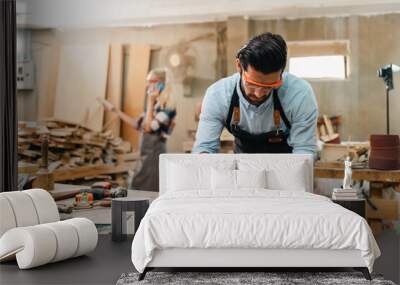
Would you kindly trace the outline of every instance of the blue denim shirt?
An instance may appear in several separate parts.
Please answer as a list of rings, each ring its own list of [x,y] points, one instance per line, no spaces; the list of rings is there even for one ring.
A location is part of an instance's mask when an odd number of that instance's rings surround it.
[[[225,124],[234,88],[237,88],[239,98],[240,110],[240,118],[239,127],[244,130],[253,134],[258,134],[271,131],[275,129],[273,117],[273,101],[271,96],[259,106],[252,105],[245,99],[239,87],[240,81],[240,75],[237,73],[231,76],[221,79],[209,87],[206,92],[202,105],[202,109],[194,146],[192,152],[197,153],[203,152],[214,153],[218,152],[220,145],[220,136]],[[293,153],[307,153],[315,155],[316,151],[316,130],[318,114],[318,109],[316,99],[311,86],[308,82],[293,75],[288,73],[283,73],[283,84],[278,91],[278,96],[284,111],[291,125],[291,127],[288,139],[288,143],[293,149]],[[281,122],[281,130],[288,131],[282,119]]]

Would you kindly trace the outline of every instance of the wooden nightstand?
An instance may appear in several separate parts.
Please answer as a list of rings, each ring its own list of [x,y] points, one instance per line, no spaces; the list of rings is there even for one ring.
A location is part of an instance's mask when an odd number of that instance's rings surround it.
[[[365,218],[365,199],[349,200],[332,199],[333,202],[338,204],[347,209],[352,211],[356,213],[362,217]]]

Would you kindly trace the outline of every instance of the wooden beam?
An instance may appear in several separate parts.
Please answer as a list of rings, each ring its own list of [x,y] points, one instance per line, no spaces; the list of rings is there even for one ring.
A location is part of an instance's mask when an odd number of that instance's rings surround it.
[[[133,153],[118,154],[116,155],[119,162],[132,161],[136,161],[141,159],[141,156],[139,152],[131,152]]]
[[[146,84],[146,77],[149,70],[150,56],[150,46],[144,45],[138,45],[132,44],[128,46],[129,57],[126,80],[126,85],[122,110],[131,117],[136,118],[144,111]],[[130,125],[122,122],[122,138],[130,142],[135,152],[139,147],[139,139],[140,133]]]
[[[109,62],[107,84],[106,95],[106,99],[118,109],[121,109],[122,105],[122,97],[123,57],[123,48],[122,44],[111,44],[110,49]],[[105,130],[111,130],[114,136],[116,137],[120,136],[120,120],[116,114],[106,110],[104,120],[104,124]]]
[[[53,174],[54,174],[54,181],[56,182],[72,180],[78,179],[86,177],[91,177],[100,175],[105,174],[115,174],[120,173],[127,172],[132,168],[132,164],[121,164],[117,165],[109,164],[105,164],[103,165],[85,166],[73,168],[68,170],[64,169],[55,170]]]
[[[344,162],[324,162],[318,161],[316,162],[315,163],[315,167],[321,168],[325,168],[325,169],[329,168],[340,169],[344,169]]]
[[[385,171],[381,170],[367,169],[352,169],[352,178],[355,180],[380,181],[378,182],[393,182],[400,183],[400,170]],[[321,178],[332,178],[341,179],[344,177],[344,173],[343,168],[331,168],[318,166],[314,166],[314,176]]]

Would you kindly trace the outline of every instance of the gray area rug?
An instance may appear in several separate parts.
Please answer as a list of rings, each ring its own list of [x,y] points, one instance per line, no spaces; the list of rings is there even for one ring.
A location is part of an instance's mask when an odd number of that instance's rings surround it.
[[[384,280],[382,276],[376,275],[372,275],[373,281],[366,280],[361,273],[357,272],[148,272],[144,280],[138,281],[139,273],[132,273],[122,274],[116,285],[129,285],[138,284],[142,285],[149,284],[170,284],[174,285],[195,284],[211,284],[215,285],[220,284],[224,285],[267,284],[282,284],[286,285],[299,284],[324,284],[332,285],[363,284],[396,285],[391,281]]]

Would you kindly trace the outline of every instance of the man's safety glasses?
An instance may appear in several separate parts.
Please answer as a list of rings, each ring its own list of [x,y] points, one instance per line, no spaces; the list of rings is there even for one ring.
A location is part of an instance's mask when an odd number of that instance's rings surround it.
[[[252,80],[248,78],[244,72],[243,73],[243,83],[246,88],[253,90],[265,91],[266,92],[270,91],[272,89],[276,89],[282,86],[283,82],[282,80],[277,81],[272,83],[264,84],[266,83],[260,83]]]

